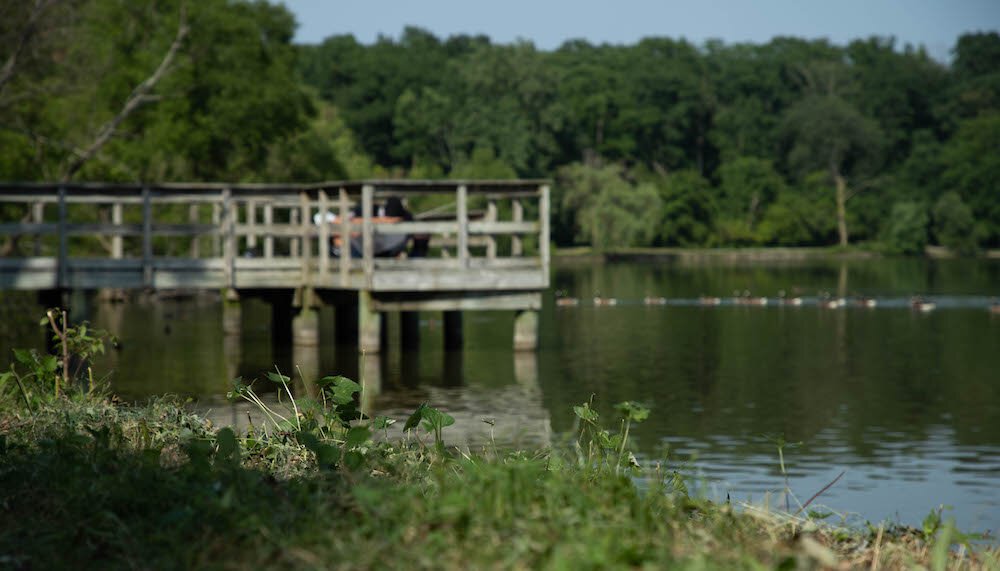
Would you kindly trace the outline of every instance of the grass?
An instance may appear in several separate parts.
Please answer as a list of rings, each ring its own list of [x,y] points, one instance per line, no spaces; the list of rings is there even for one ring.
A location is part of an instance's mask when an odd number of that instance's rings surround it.
[[[265,419],[243,434],[214,426],[167,397],[139,406],[122,405],[95,386],[93,373],[70,359],[102,352],[106,333],[47,320],[62,345],[61,357],[15,350],[16,362],[0,377],[0,569],[188,569],[411,568],[594,569],[616,568],[769,569],[863,568],[1000,569],[1000,550],[978,547],[937,512],[930,515],[920,529],[885,525],[856,531],[825,525],[805,509],[815,496],[799,507],[806,516],[713,502],[689,494],[683,478],[665,462],[641,467],[630,450],[629,431],[648,417],[650,410],[635,402],[620,403],[611,430],[589,402],[573,408],[579,425],[560,446],[538,450],[502,451],[494,445],[473,454],[447,447],[447,429],[455,419],[425,403],[414,410],[397,438],[388,434],[392,419],[366,417],[358,407],[364,386],[341,376],[317,380],[317,398],[293,397],[288,378],[277,370],[266,375],[279,399],[261,399],[254,384],[237,379],[229,396],[256,404]]]
[[[54,398],[28,411],[12,398],[0,405],[0,567],[16,569],[73,568],[404,568],[602,569],[607,568],[857,568],[1000,569],[1000,554],[995,550],[972,551],[950,523],[938,521],[927,530],[885,526],[866,530],[843,530],[799,517],[716,503],[687,495],[671,470],[661,464],[637,469],[627,455],[627,427],[645,417],[632,402],[622,407],[620,430],[606,430],[588,404],[577,408],[581,428],[566,449],[503,452],[493,447],[472,455],[457,454],[446,446],[447,414],[420,413],[409,422],[443,438],[426,444],[412,434],[399,440],[370,439],[378,419],[343,420],[354,412],[343,397],[354,387],[330,379],[330,398],[341,392],[325,417],[310,414],[310,403],[301,402],[297,428],[277,422],[244,435],[213,427],[172,400],[160,399],[143,406],[123,406],[92,396]]]

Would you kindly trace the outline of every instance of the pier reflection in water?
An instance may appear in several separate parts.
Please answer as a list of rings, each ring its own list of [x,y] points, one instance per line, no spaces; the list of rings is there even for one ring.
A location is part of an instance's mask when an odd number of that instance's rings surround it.
[[[472,447],[491,444],[491,427],[499,446],[544,444],[573,427],[572,407],[595,395],[599,412],[610,421],[616,401],[635,400],[651,404],[652,418],[632,430],[643,462],[661,457],[667,446],[672,467],[690,466],[709,492],[757,501],[784,488],[773,438],[802,443],[784,450],[792,489],[803,501],[846,469],[844,478],[819,500],[822,504],[875,521],[894,519],[914,525],[939,504],[951,505],[961,528],[1000,530],[1000,317],[987,311],[990,297],[1000,296],[1000,260],[875,260],[742,265],[702,265],[625,263],[564,266],[553,272],[553,287],[581,300],[577,306],[557,307],[549,297],[542,312],[539,353],[515,354],[510,347],[511,316],[502,312],[469,314],[463,323],[465,346],[462,352],[445,351],[441,313],[419,314],[420,346],[399,350],[400,319],[388,320],[389,352],[359,357],[356,347],[336,345],[334,310],[320,311],[320,347],[308,349],[273,343],[270,307],[254,301],[243,304],[239,337],[223,335],[220,300],[200,298],[93,305],[92,322],[121,336],[125,349],[111,352],[94,370],[114,370],[111,380],[119,395],[139,399],[166,392],[195,397],[217,422],[246,423],[246,407],[223,400],[233,377],[262,378],[276,367],[296,380],[338,374],[366,381],[365,409],[402,419],[423,401],[451,413],[458,421],[444,433],[447,441]],[[17,330],[14,315],[0,349],[44,343],[40,330],[33,329],[40,307],[18,306],[28,327]],[[802,306],[732,304],[733,290],[774,298],[781,289],[809,300]],[[816,302],[824,296],[879,299],[877,309],[853,305],[831,310]],[[913,311],[906,300],[917,293],[935,300],[936,311]],[[594,306],[589,301],[596,295],[620,300],[616,306]],[[723,297],[719,306],[699,306],[699,296]],[[644,297],[667,297],[665,305],[644,305]],[[295,384],[293,393],[308,394],[306,385]]]

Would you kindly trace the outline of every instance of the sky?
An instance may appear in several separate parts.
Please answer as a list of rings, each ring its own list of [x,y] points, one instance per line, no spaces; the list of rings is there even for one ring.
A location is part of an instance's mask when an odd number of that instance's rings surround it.
[[[966,32],[1000,30],[1000,0],[535,0],[282,0],[295,14],[299,23],[296,43],[317,43],[331,35],[352,34],[364,43],[371,43],[380,35],[397,37],[406,25],[419,26],[442,38],[457,34],[485,34],[498,44],[527,39],[543,50],[555,49],[568,39],[585,39],[593,43],[631,44],[647,36],[682,37],[699,44],[709,39],[720,39],[728,43],[744,42],[763,43],[778,35],[828,39],[838,44],[873,35],[895,37],[900,48],[905,44],[924,45],[931,56],[946,62],[957,37]]]

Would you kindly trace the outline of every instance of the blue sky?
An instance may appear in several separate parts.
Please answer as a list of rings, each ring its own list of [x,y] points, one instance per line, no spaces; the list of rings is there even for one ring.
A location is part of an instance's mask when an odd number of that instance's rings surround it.
[[[899,46],[906,44],[924,45],[932,56],[945,61],[957,37],[967,31],[1000,30],[1000,0],[600,0],[505,0],[485,2],[478,0],[283,0],[300,22],[296,42],[315,43],[331,35],[350,33],[367,44],[381,35],[397,37],[405,25],[417,25],[441,37],[462,33],[487,35],[496,42],[507,43],[520,39],[530,40],[540,49],[554,49],[567,39],[583,38],[595,43],[633,43],[645,36],[683,37],[698,44],[714,37],[729,43],[749,41],[762,44],[777,35],[830,39],[839,45],[855,38],[874,35],[895,37]]]

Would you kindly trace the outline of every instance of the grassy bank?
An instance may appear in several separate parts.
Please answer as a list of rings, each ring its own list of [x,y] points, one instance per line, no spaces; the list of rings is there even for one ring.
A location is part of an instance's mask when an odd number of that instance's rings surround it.
[[[581,429],[564,449],[507,452],[489,448],[467,455],[447,448],[447,415],[428,407],[416,411],[402,440],[376,437],[388,427],[385,419],[342,422],[350,415],[355,385],[331,381],[325,410],[308,401],[298,402],[298,414],[242,434],[215,428],[169,400],[131,408],[80,395],[19,404],[8,399],[0,408],[0,567],[18,569],[69,568],[551,568],[875,568],[1000,568],[1000,552],[971,552],[950,523],[922,530],[891,526],[852,531],[828,527],[814,521],[711,502],[688,495],[668,465],[635,467],[628,455],[628,426],[642,420],[643,410],[625,406],[609,432],[588,406],[576,407]]]

